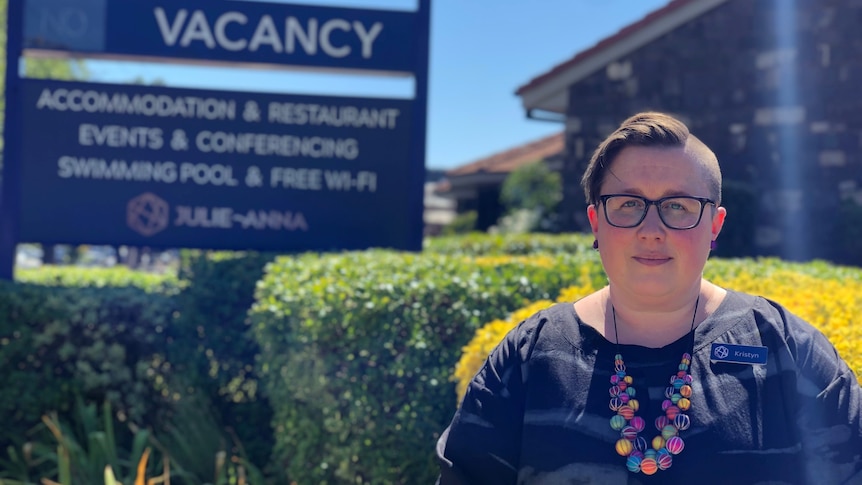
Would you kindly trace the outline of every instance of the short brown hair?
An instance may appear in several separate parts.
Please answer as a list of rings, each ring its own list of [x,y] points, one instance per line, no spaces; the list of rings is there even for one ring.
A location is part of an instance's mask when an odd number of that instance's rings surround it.
[[[597,204],[600,189],[611,163],[622,150],[629,146],[660,147],[683,147],[690,146],[698,153],[698,157],[705,169],[712,199],[716,201],[716,205],[720,205],[722,179],[716,156],[707,146],[691,133],[684,123],[667,114],[658,112],[642,112],[628,118],[600,144],[592,156],[581,181],[588,204]]]

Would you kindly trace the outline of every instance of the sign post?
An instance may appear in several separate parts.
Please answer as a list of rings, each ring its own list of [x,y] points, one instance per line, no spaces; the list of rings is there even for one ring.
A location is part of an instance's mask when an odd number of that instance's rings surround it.
[[[29,0],[10,3],[4,179],[0,223],[0,277],[11,278],[15,243],[26,242],[285,251],[361,249],[375,247],[421,250],[430,0],[421,0],[416,13],[208,0]],[[414,99],[367,98],[256,93],[27,79],[19,79],[16,68],[22,47],[24,54],[127,58],[232,65],[268,65],[369,74],[394,73],[415,77]]]
[[[15,102],[20,92],[19,86],[18,63],[22,50],[22,29],[23,5],[21,1],[12,0],[7,3],[7,28],[5,92],[4,143],[2,157],[2,185],[0,185],[0,278],[12,281],[18,240],[18,216],[20,191],[19,170],[20,144],[15,141],[20,138],[20,104]]]

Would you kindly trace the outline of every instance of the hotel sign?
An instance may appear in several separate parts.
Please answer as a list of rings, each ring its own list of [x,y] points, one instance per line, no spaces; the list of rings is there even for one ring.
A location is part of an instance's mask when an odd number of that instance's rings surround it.
[[[3,185],[0,209],[0,277],[8,276],[10,255],[18,242],[94,244],[286,251],[356,249],[379,247],[421,250],[427,88],[429,0],[418,0],[417,11],[350,9],[262,2],[203,0],[20,0],[9,2]],[[221,91],[19,78],[17,67],[21,56],[69,56],[247,67],[289,68],[350,73],[412,76],[416,82],[414,99],[366,98]]]
[[[136,57],[220,63],[263,64],[414,73],[422,21],[419,15],[409,12],[336,8],[274,3],[201,0],[26,0],[23,49],[43,51],[63,51],[99,57]]]

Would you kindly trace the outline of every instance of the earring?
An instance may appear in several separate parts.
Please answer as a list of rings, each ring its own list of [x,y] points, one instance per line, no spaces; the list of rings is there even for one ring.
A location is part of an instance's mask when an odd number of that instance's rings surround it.
[[[710,250],[715,250],[717,247],[717,242],[714,240],[713,239],[710,243]]]
[[[598,250],[599,248],[598,241],[596,240],[595,239],[592,246],[594,250]]]

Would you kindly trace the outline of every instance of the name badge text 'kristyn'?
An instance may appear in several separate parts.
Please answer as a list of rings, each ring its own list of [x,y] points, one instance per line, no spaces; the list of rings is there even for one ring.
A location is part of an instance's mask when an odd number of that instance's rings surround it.
[[[765,365],[767,361],[768,351],[767,347],[761,346],[752,346],[736,345],[721,343],[713,343],[711,347],[710,356],[711,361],[716,362],[723,362],[756,365]]]

